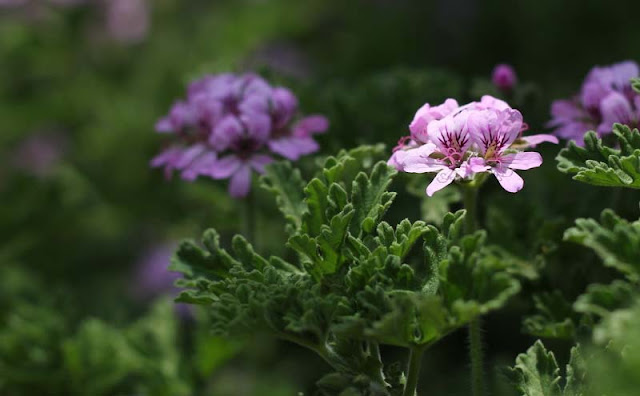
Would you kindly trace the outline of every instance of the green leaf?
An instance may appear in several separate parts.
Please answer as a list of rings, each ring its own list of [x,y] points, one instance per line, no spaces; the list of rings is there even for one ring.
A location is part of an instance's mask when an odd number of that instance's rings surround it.
[[[265,173],[261,178],[261,185],[276,196],[276,202],[280,210],[284,215],[286,220],[293,229],[290,234],[301,227],[302,219],[307,207],[304,201],[303,189],[305,184],[298,169],[293,169],[290,162],[277,162],[267,166]]]
[[[350,228],[350,234],[358,237],[371,232],[391,205],[396,194],[393,192],[388,192],[387,189],[397,171],[383,162],[379,162],[374,168],[370,176],[368,176],[364,173],[359,173],[353,183],[351,201],[353,203],[355,210],[354,218]]]
[[[537,314],[526,318],[523,322],[523,331],[536,337],[569,339],[574,339],[576,331],[576,323],[579,319],[572,308],[572,304],[563,297],[560,291],[556,291],[548,293],[543,293],[533,296]]]
[[[624,274],[631,280],[636,281],[640,280],[640,220],[629,222],[619,217],[610,209],[606,209],[601,213],[600,223],[593,219],[576,219],[576,226],[567,230],[564,236],[565,240],[574,242],[590,248],[602,259],[605,265],[616,269]]]
[[[510,377],[514,385],[521,395],[526,396],[549,396],[562,395],[560,370],[553,353],[546,350],[542,342],[538,340],[525,354],[521,354],[517,356],[515,366],[510,369]]]
[[[637,291],[635,287],[629,283],[621,280],[617,280],[608,285],[593,284],[588,286],[586,292],[579,297],[574,304],[574,309],[579,312],[597,315],[598,316],[605,317],[615,310],[626,308],[631,304]]]
[[[613,131],[618,141],[620,149],[607,148],[592,130],[584,136],[585,146],[581,148],[571,141],[569,147],[561,150],[557,158],[559,170],[564,173],[574,174],[573,179],[593,185],[612,187],[640,188],[640,132],[636,129],[632,130],[627,126],[619,124],[614,124]]]
[[[640,78],[634,78],[631,80],[632,86],[632,87],[636,92],[640,93]]]

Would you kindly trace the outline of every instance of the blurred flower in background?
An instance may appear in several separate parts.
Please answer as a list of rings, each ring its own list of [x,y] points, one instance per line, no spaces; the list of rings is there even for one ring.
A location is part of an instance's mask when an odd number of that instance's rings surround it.
[[[54,169],[60,162],[67,147],[66,140],[61,134],[55,133],[37,133],[29,136],[19,143],[12,152],[11,157],[11,161],[14,167],[37,177],[45,177],[51,174]]]
[[[514,69],[511,65],[505,64],[497,64],[492,73],[492,82],[497,89],[503,92],[510,92],[513,88],[517,82],[517,76]]]
[[[547,125],[555,129],[555,134],[564,139],[574,139],[579,144],[583,144],[583,137],[586,132],[592,130],[596,131],[601,135],[611,134],[613,123],[619,123],[634,127],[638,126],[640,119],[640,95],[632,90],[630,79],[640,75],[638,64],[632,61],[627,61],[607,66],[596,66],[589,72],[582,85],[580,92],[571,99],[562,99],[554,101],[551,108],[552,119]]]
[[[187,90],[187,98],[174,103],[168,115],[159,120],[156,125],[157,132],[174,136],[171,145],[150,161],[152,167],[164,167],[166,176],[170,176],[174,170],[181,171],[181,177],[186,180],[193,180],[201,175],[217,179],[230,179],[229,194],[234,197],[244,197],[249,193],[252,171],[263,173],[265,165],[273,161],[273,153],[291,160],[297,160],[302,156],[316,152],[319,147],[313,136],[325,132],[329,126],[328,121],[324,116],[316,115],[300,117],[297,97],[285,87],[273,87],[258,75],[250,73],[238,75],[228,73],[206,76],[190,84]]]
[[[162,296],[171,295],[176,296],[179,289],[174,286],[174,282],[182,276],[178,273],[172,272],[168,269],[171,258],[178,245],[176,242],[165,242],[152,245],[142,252],[134,267],[133,283],[131,285],[131,293],[133,297],[141,301],[149,301]],[[189,316],[189,305],[176,303],[176,311],[182,316]]]
[[[146,0],[106,0],[105,5],[106,28],[110,37],[119,42],[129,44],[137,43],[142,41],[147,37],[150,27],[150,7]]]

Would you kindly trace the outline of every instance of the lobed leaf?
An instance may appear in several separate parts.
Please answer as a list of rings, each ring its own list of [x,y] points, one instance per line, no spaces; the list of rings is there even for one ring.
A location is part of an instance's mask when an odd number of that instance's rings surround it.
[[[611,209],[605,209],[601,215],[600,222],[593,219],[576,219],[576,226],[567,230],[564,236],[565,240],[574,242],[590,248],[602,259],[605,265],[616,269],[621,272],[631,280],[636,281],[640,280],[640,220],[630,222],[619,217]]]
[[[586,183],[600,186],[615,187],[640,188],[640,133],[637,129],[631,130],[627,125],[614,124],[613,132],[618,142],[620,149],[615,149],[605,146],[594,131],[589,131],[584,138],[585,146],[581,147],[572,141],[567,148],[561,150],[556,159],[558,162],[557,167],[562,173],[574,174],[573,179]]]

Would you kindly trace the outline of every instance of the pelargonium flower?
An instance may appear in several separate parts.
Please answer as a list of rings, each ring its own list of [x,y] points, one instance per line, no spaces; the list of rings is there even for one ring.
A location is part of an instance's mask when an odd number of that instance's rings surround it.
[[[497,64],[493,70],[492,75],[492,81],[493,85],[501,91],[511,91],[517,82],[517,76],[512,66],[507,64]]]
[[[273,162],[273,153],[293,161],[320,149],[313,138],[315,134],[326,131],[329,122],[322,116],[299,117],[297,98],[291,91],[282,87],[273,87],[260,77],[254,74],[238,75],[228,73],[206,76],[190,84],[187,90],[187,98],[174,103],[168,115],[160,119],[156,125],[157,132],[174,136],[173,143],[151,161],[152,167],[164,167],[168,177],[175,170],[180,171],[182,179],[193,180],[199,176],[206,176],[215,179],[230,179],[229,192],[233,197],[243,197],[249,193],[252,171],[262,173],[266,164]]]
[[[631,78],[640,76],[638,64],[630,60],[612,65],[603,67],[594,67],[588,74],[583,83],[579,94],[568,100],[564,99],[553,101],[551,109],[552,119],[547,126],[554,128],[557,136],[567,139],[575,139],[579,145],[583,142],[583,135],[590,130],[595,130],[601,135],[611,133],[613,124],[618,123],[625,124],[636,128],[640,122],[640,95],[633,91],[630,82]]]
[[[513,170],[525,170],[540,166],[543,161],[539,153],[521,151],[544,142],[558,142],[556,137],[549,135],[536,135],[523,137],[522,132],[527,128],[519,111],[513,109],[505,102],[490,96],[485,96],[479,101],[457,107],[457,102],[450,99],[440,106],[432,107],[425,105],[417,113],[412,126],[416,127],[416,119],[420,119],[419,128],[412,128],[412,136],[401,139],[388,163],[401,171],[412,173],[437,173],[434,179],[427,188],[426,192],[429,196],[457,180],[472,180],[477,173],[493,173],[504,189],[510,192],[516,192],[523,188],[523,180]],[[437,113],[429,113],[424,109],[438,109]]]

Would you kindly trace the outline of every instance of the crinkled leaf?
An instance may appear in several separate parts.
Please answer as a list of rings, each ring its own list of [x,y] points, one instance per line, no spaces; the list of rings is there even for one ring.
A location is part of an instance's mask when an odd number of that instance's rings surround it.
[[[374,168],[370,176],[368,176],[363,172],[357,175],[353,183],[351,201],[354,205],[355,211],[353,222],[350,228],[351,235],[358,237],[371,232],[391,205],[396,193],[387,191],[387,189],[397,171],[383,162],[379,162]]]
[[[593,284],[588,287],[585,293],[578,297],[574,305],[574,309],[579,312],[591,314],[604,317],[616,310],[628,307],[633,301],[634,296],[637,292],[636,287],[625,281],[618,280],[607,285]]]
[[[515,366],[510,369],[509,375],[514,385],[521,395],[526,396],[549,396],[562,395],[560,370],[553,353],[546,350],[542,342],[538,340],[533,346],[529,348],[525,354],[521,354],[517,356]]]
[[[572,304],[563,297],[560,291],[553,291],[555,292],[543,293],[533,296],[537,314],[527,317],[523,322],[523,331],[534,336],[548,338],[572,339],[575,337],[577,316],[572,308]]]
[[[280,210],[289,224],[293,229],[290,233],[300,228],[303,215],[307,209],[304,199],[303,191],[305,184],[298,169],[294,169],[289,162],[277,162],[267,166],[265,174],[261,178],[262,186],[276,196],[276,202]]]
[[[581,244],[594,250],[597,255],[602,259],[605,265],[617,269],[630,279],[635,281],[640,280],[640,220],[629,222],[619,217],[611,209],[605,209],[601,215],[600,222],[593,219],[576,219],[576,226],[565,231],[564,239],[570,241]]]
[[[615,149],[604,146],[602,140],[598,138],[596,132],[590,131],[584,137],[585,147],[580,147],[572,141],[566,149],[561,150],[557,158],[559,171],[566,173],[574,174],[573,179],[593,185],[615,187],[640,188],[640,133],[637,129],[631,130],[627,125],[615,124],[613,128],[613,132],[617,138],[620,149]]]

